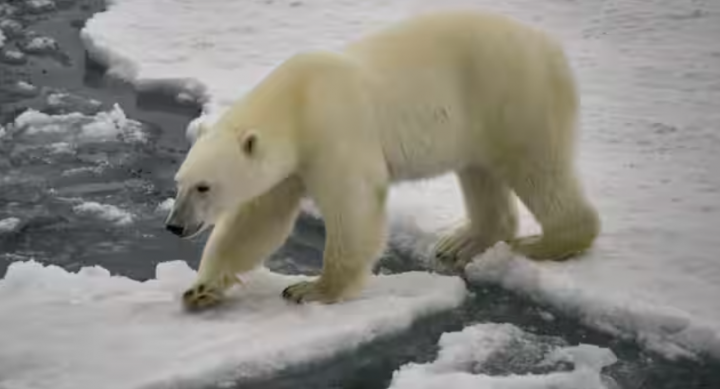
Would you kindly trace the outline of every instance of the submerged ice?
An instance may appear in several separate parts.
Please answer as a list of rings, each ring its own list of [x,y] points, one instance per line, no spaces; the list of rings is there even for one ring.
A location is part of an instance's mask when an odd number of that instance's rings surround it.
[[[529,334],[510,324],[483,323],[469,326],[458,332],[451,332],[443,334],[438,342],[439,350],[437,359],[430,363],[420,364],[412,363],[401,367],[394,375],[389,389],[580,389],[616,389],[614,381],[602,373],[602,369],[615,363],[617,359],[611,350],[586,344],[570,346],[558,341]],[[522,374],[491,374],[498,363],[504,363],[503,369],[511,370],[512,361],[505,360],[503,355],[522,354],[525,362],[529,362],[531,368],[542,372]],[[569,371],[563,368],[562,363],[569,363],[573,368]]]

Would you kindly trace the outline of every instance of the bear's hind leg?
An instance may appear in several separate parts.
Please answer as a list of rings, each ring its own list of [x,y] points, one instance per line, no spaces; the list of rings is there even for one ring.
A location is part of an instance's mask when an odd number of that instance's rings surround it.
[[[300,180],[292,176],[265,194],[241,206],[233,213],[223,216],[216,225],[204,249],[198,272],[197,280],[183,295],[183,304],[187,310],[198,310],[216,305],[222,301],[224,292],[238,282],[236,274],[252,270],[283,243],[290,234],[299,211],[299,204],[304,192]]]
[[[476,256],[499,241],[508,241],[514,238],[517,228],[517,213],[515,200],[509,187],[497,176],[489,170],[483,167],[468,167],[457,173],[463,194],[464,201],[469,220],[439,241],[435,248],[435,257],[444,264],[454,268],[462,268]]]
[[[514,250],[531,259],[538,260],[564,260],[586,251],[593,243],[600,231],[601,225],[598,213],[585,196],[579,182],[571,167],[559,160],[540,163],[529,163],[517,170],[511,177],[513,188],[519,197],[531,212],[542,228],[542,235],[517,238],[511,244]]]

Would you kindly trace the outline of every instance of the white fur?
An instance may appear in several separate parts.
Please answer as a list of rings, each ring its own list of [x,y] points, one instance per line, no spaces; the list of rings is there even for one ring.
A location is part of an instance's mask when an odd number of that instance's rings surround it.
[[[224,114],[209,133],[200,137],[177,175],[179,186],[189,188],[202,179],[221,189],[213,201],[217,210],[195,217],[217,225],[203,255],[198,285],[212,285],[224,275],[251,269],[284,242],[291,229],[301,198],[307,194],[316,202],[325,222],[327,233],[323,273],[317,282],[289,286],[285,295],[292,300],[334,302],[358,289],[385,244],[385,193],[393,182],[426,178],[453,171],[457,173],[465,198],[469,222],[439,242],[437,257],[460,266],[499,240],[511,241],[517,251],[537,259],[562,259],[587,249],[600,231],[599,217],[585,197],[574,172],[573,155],[578,101],[572,74],[560,45],[542,32],[498,15],[470,12],[442,12],[405,21],[347,46],[342,52],[311,52],[292,56]],[[517,220],[511,194],[516,193],[543,226],[543,236],[514,239]],[[258,141],[253,155],[244,152],[243,144],[252,133]]]

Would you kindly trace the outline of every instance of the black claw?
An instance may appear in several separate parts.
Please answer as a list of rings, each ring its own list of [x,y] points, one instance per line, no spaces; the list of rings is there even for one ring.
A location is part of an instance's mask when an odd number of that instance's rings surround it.
[[[293,296],[290,291],[291,287],[292,286],[289,286],[282,291],[282,297],[287,300],[291,301],[297,304],[303,303],[302,302],[302,298],[301,296],[293,297]]]
[[[203,293],[205,290],[205,285],[201,284],[202,285],[199,285],[197,289],[199,293]]]
[[[193,290],[187,290],[187,291],[183,293],[183,299],[187,299],[192,296]]]
[[[187,312],[195,313],[207,311],[220,304],[222,302],[215,302],[209,303],[211,300],[211,296],[207,294],[204,294],[199,296],[191,303],[186,302],[183,304],[184,308]]]

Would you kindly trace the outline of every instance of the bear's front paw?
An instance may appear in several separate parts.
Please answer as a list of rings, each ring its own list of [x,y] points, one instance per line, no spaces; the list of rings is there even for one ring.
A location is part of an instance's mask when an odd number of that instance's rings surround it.
[[[287,300],[297,303],[315,302],[328,303],[332,303],[337,301],[337,298],[330,296],[322,287],[318,281],[304,281],[289,286],[283,290],[282,297]]]
[[[223,293],[221,289],[210,286],[203,283],[201,283],[194,286],[183,293],[182,298],[183,307],[188,311],[195,312],[203,310],[217,305],[223,300]]]
[[[195,285],[186,291],[182,297],[184,308],[189,311],[196,311],[215,306],[222,302],[225,291],[235,285],[242,285],[241,281],[235,274],[225,273],[220,276],[212,280],[196,281]]]

